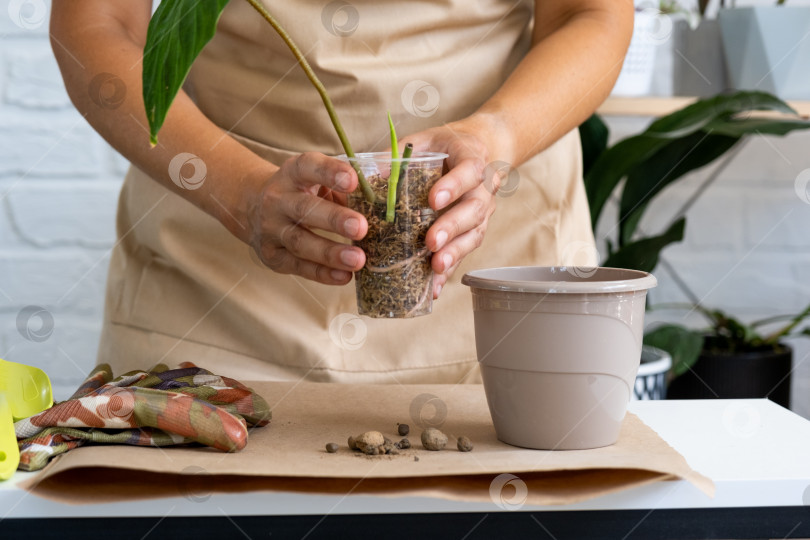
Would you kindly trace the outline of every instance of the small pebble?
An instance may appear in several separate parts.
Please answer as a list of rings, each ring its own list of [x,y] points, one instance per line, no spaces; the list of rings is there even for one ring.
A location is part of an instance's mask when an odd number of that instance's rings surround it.
[[[409,433],[409,425],[407,424],[398,424],[398,434],[403,437],[407,436]]]
[[[326,451],[329,453],[336,453],[338,450],[338,444],[334,443],[330,443],[326,444]]]
[[[396,446],[400,449],[409,449],[411,446],[409,439],[405,438],[403,438],[394,446]]]
[[[447,436],[439,430],[435,428],[426,428],[421,435],[421,441],[424,448],[431,451],[439,451],[445,448],[448,440]]]
[[[457,447],[460,452],[469,452],[473,449],[473,445],[469,438],[465,436],[460,436],[457,441]]]
[[[414,461],[417,462],[419,461],[419,457],[418,456],[414,456]]]
[[[351,450],[358,450],[357,446],[356,445],[355,439],[353,436],[349,436],[348,439],[348,445]]]

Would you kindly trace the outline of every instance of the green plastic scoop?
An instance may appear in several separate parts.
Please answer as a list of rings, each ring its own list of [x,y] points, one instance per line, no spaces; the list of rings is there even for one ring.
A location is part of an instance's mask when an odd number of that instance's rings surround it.
[[[32,416],[53,406],[52,389],[50,381],[46,373],[38,368],[0,359],[0,481],[10,478],[19,464],[19,450],[14,428],[15,421]]]
[[[9,479],[14,473],[19,463],[20,454],[15,433],[10,405],[4,393],[0,392],[0,481]]]
[[[5,394],[12,416],[15,421],[32,416],[49,408],[53,405],[52,390],[50,381],[46,373],[38,368],[0,359],[0,394]]]

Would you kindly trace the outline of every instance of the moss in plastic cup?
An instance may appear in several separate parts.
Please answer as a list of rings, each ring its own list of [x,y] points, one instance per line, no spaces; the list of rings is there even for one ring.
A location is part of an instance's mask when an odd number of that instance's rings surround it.
[[[447,155],[442,153],[418,152],[407,158],[392,159],[391,154],[386,152],[361,153],[352,158],[341,156],[343,160],[359,166],[380,203],[371,204],[357,191],[348,196],[349,207],[365,215],[369,225],[368,234],[361,240],[353,243],[366,253],[366,266],[354,274],[359,314],[378,318],[407,318],[430,314],[432,309],[433,272],[430,265],[430,253],[425,244],[426,233],[437,217],[428,202],[429,191],[442,174],[443,162]],[[396,160],[401,163],[394,219],[390,221],[386,220],[386,206],[391,166]]]

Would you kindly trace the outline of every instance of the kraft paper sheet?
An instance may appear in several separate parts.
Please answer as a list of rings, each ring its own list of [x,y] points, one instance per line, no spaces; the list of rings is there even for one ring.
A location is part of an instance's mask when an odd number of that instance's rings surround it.
[[[202,447],[153,448],[121,446],[86,446],[63,455],[22,486],[37,495],[73,504],[106,502],[218,492],[272,491],[393,496],[422,496],[471,501],[490,501],[492,480],[501,473],[512,473],[527,485],[526,505],[567,504],[657,481],[683,478],[711,497],[715,491],[711,480],[691,469],[683,457],[633,414],[627,413],[618,443],[609,447],[579,451],[543,451],[515,448],[497,440],[481,385],[345,385],[318,383],[258,382],[247,384],[268,400],[274,415],[269,426],[252,429],[246,449],[233,455]],[[347,436],[377,429],[396,442],[396,422],[410,424],[412,448],[398,455],[367,456],[348,450]],[[420,446],[418,421],[426,425],[443,420],[441,427],[451,440],[444,452],[428,452]],[[467,435],[476,446],[471,453],[459,453],[455,447],[455,437]],[[328,454],[323,447],[330,441],[341,445],[337,454]]]

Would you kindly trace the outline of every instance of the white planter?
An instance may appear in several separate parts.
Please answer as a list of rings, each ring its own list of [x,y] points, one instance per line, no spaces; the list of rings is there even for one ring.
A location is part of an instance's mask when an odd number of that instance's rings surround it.
[[[663,350],[646,345],[643,345],[641,352],[641,363],[635,381],[633,392],[631,396],[631,400],[661,400],[666,398],[666,387],[667,383],[666,376],[672,364],[672,360],[670,354]]]
[[[658,28],[660,24],[659,14],[654,10],[635,13],[634,32],[619,76],[611,95],[622,96],[642,96],[651,94],[656,58],[656,49],[658,45]]]
[[[776,95],[783,99],[810,99],[810,28],[810,6],[771,6],[721,9],[718,14],[729,76],[733,87],[737,89],[765,91]]]

